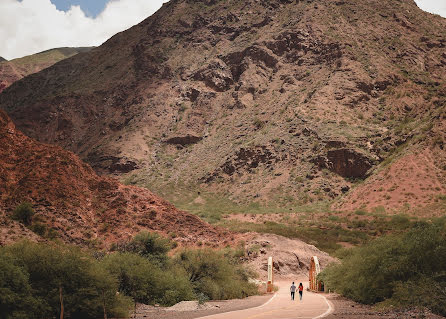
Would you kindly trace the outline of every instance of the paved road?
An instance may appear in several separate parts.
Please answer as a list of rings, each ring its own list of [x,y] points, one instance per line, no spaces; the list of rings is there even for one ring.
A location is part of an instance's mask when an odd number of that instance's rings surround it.
[[[289,290],[290,282],[276,282],[275,284],[279,286],[279,290],[275,296],[263,305],[259,307],[243,310],[203,317],[199,319],[305,319],[317,319],[326,317],[334,310],[332,304],[322,295],[309,292],[305,290],[303,296],[303,300],[299,302],[299,297],[296,292],[296,301],[291,301]],[[303,285],[307,286],[308,282]]]

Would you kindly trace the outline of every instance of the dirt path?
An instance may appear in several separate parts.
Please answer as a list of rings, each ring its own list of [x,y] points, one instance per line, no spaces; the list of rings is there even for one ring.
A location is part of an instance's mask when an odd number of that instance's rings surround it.
[[[271,299],[261,306],[254,308],[215,315],[200,317],[203,319],[268,319],[272,318],[277,319],[311,319],[317,319],[326,317],[328,315],[334,310],[332,304],[322,295],[304,291],[304,296],[301,302],[298,297],[293,301],[291,300],[289,290],[290,282],[280,282],[275,284],[279,285],[279,290]],[[304,286],[309,285],[305,281]]]

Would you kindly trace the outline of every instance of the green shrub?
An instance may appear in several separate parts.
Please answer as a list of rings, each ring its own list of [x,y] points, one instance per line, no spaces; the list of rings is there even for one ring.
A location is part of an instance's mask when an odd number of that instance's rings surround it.
[[[408,229],[411,225],[410,219],[406,216],[404,215],[396,215],[391,217],[391,225],[392,225],[394,229]]]
[[[356,301],[367,304],[374,304],[379,303],[403,306],[424,306],[441,315],[446,315],[446,242],[445,229],[432,224],[418,223],[407,233],[382,237],[362,247],[356,248],[346,252],[342,258],[342,263],[330,266],[320,275],[326,286]]]
[[[111,316],[128,312],[129,300],[125,297],[116,294],[118,288],[116,278],[104,269],[92,258],[74,247],[22,242],[5,248],[1,250],[2,257],[10,261],[10,264],[20,268],[22,272],[26,275],[31,292],[34,299],[33,306],[27,309],[27,318],[45,318],[60,317],[61,302],[63,299],[64,312],[65,316],[71,318],[94,318],[103,317],[103,308]],[[15,318],[12,310],[6,314],[5,318]],[[16,293],[21,291],[16,289]],[[18,303],[13,304],[18,307]]]
[[[29,283],[29,275],[26,270],[14,264],[12,259],[0,253],[0,319],[19,318],[32,318],[32,314],[37,310],[38,302],[33,296],[31,287]]]
[[[196,294],[214,300],[223,300],[237,298],[243,298],[257,293],[257,287],[247,280],[254,275],[245,268],[236,264],[230,255],[208,249],[199,249],[197,250],[185,250],[178,254],[175,259],[175,263],[182,267],[186,272]]]
[[[358,210],[354,212],[356,213],[354,214],[362,216],[368,214],[364,211],[362,210]]]
[[[18,206],[14,209],[13,213],[12,218],[22,223],[27,226],[31,225],[32,221],[32,217],[33,217],[35,213],[30,202],[23,202]]]
[[[124,318],[128,317],[130,308],[138,302],[149,304],[158,304],[169,306],[184,300],[194,300],[241,298],[257,293],[256,286],[248,282],[252,274],[240,264],[240,251],[226,250],[219,252],[208,250],[185,250],[172,259],[168,257],[169,242],[157,236],[144,233],[134,238],[132,249],[139,253],[117,252],[106,255],[96,251],[86,252],[77,247],[54,244],[36,244],[25,241],[0,249],[0,319],[25,318],[34,319],[59,317],[63,305],[65,317],[74,319],[81,318],[89,319],[104,317],[104,310],[108,317]]]
[[[166,266],[162,269],[156,264],[151,263],[149,260],[139,255],[128,253],[115,253],[105,257],[103,262],[106,269],[107,269],[118,278],[120,292],[132,297],[134,301],[147,304],[154,304],[171,305],[183,300],[190,300],[194,298],[193,289],[185,273],[182,269],[171,266]]]
[[[30,228],[33,232],[42,237],[46,235],[47,230],[47,226],[45,224],[41,223],[33,223]]]
[[[118,249],[122,252],[129,252],[137,254],[150,260],[151,262],[163,265],[167,262],[167,253],[172,249],[173,245],[171,241],[158,235],[158,234],[145,231],[136,235],[129,243],[124,245]]]

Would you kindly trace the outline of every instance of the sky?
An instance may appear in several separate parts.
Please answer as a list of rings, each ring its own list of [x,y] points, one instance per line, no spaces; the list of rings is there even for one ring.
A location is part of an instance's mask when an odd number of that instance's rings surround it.
[[[115,34],[137,24],[157,11],[166,0],[0,0],[0,56],[9,60],[53,48],[62,47],[98,46]],[[446,0],[415,0],[421,9],[446,17]]]
[[[79,5],[84,12],[88,17],[95,17],[104,10],[106,5],[109,0],[50,0],[55,5],[58,10],[64,11],[68,11],[72,5]]]

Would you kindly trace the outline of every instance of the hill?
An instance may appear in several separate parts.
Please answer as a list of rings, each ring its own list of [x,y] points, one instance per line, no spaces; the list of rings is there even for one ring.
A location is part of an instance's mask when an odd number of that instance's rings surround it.
[[[24,237],[39,240],[50,237],[58,237],[67,242],[85,245],[95,245],[99,247],[109,246],[113,243],[127,240],[142,230],[156,231],[166,236],[170,235],[182,245],[195,245],[201,240],[211,246],[229,243],[231,235],[205,223],[197,217],[178,210],[172,205],[154,195],[148,190],[135,187],[122,185],[114,179],[97,176],[90,166],[84,163],[75,155],[58,147],[39,143],[25,136],[17,129],[4,112],[0,111],[0,185],[0,245]],[[32,203],[35,214],[33,224],[27,228],[15,221],[11,220],[12,211],[24,201]]]
[[[82,52],[87,52],[92,49],[88,47],[82,48],[61,48],[53,49],[9,61],[1,57],[0,58],[0,92],[13,83],[30,74],[38,72],[62,60],[70,57]]]
[[[172,0],[155,14],[136,26],[115,36],[94,50],[60,62],[49,68],[15,83],[0,95],[0,107],[7,111],[21,130],[40,141],[57,144],[78,154],[99,173],[121,175],[126,183],[145,186],[187,209],[198,211],[261,209],[264,205],[269,210],[349,210],[364,209],[391,212],[409,212],[435,215],[444,212],[444,202],[440,199],[446,192],[445,120],[446,88],[446,19],[421,11],[413,0],[273,1]]]

